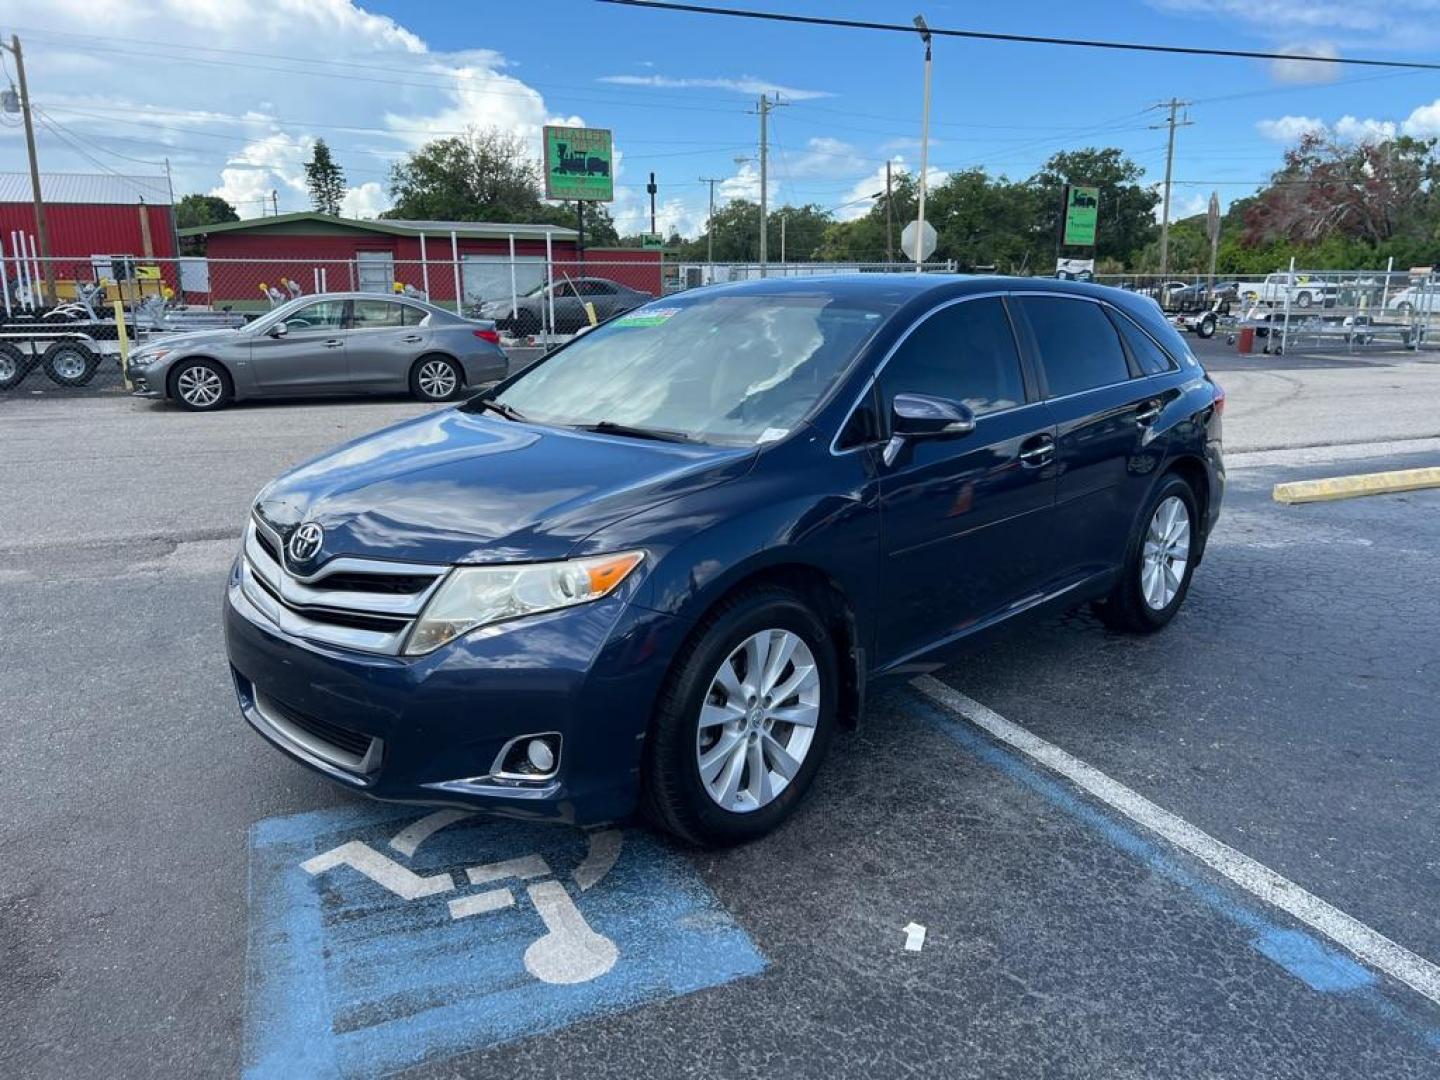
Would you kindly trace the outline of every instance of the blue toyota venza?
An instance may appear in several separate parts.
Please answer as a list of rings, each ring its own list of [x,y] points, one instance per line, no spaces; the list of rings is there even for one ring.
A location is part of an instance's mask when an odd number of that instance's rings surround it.
[[[837,727],[857,723],[875,678],[920,670],[945,646],[1028,611],[1090,601],[1109,626],[1143,632],[1164,627],[1182,603],[1222,503],[1221,391],[1149,299],[1096,286],[1041,280],[892,274],[760,281],[667,297],[611,320],[479,397],[352,442],[279,478],[257,497],[228,586],[224,626],[242,714],[277,748],[350,789],[383,799],[474,807],[517,817],[596,823],[643,809],[656,824],[699,844],[739,842],[773,829],[805,796]]]

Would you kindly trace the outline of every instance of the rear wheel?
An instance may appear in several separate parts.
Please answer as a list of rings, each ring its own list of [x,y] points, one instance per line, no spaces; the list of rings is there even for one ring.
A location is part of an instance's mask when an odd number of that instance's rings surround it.
[[[219,365],[213,361],[201,359],[183,361],[177,365],[171,377],[171,394],[180,407],[189,411],[214,411],[227,405],[233,397],[233,387],[228,373]]]
[[[1096,614],[1111,628],[1147,634],[1162,628],[1172,619],[1186,598],[1199,548],[1199,523],[1195,495],[1186,480],[1171,474],[1151,497],[1129,546],[1119,582],[1105,600],[1095,605]]]
[[[463,383],[463,375],[457,363],[447,357],[427,356],[417,361],[411,372],[410,385],[412,395],[422,401],[435,402],[448,400],[456,395]]]
[[[1204,339],[1209,339],[1215,336],[1217,323],[1215,317],[1207,315],[1201,318],[1196,327],[1196,333],[1199,338]]]
[[[1312,306],[1313,300],[1312,294],[1307,291],[1302,291],[1296,298],[1296,305],[1300,308],[1304,309]]]
[[[31,360],[19,348],[12,344],[0,342],[0,390],[8,390],[18,385],[29,371]]]
[[[85,345],[73,342],[61,341],[53,344],[46,350],[42,362],[47,375],[56,383],[63,386],[77,387],[89,384],[99,366],[99,356]]]
[[[699,845],[727,845],[758,838],[784,821],[805,794],[828,748],[837,712],[838,676],[833,643],[822,621],[798,594],[768,585],[729,599],[702,621],[676,661],[659,698],[646,747],[643,799],[648,816],[664,829]]]

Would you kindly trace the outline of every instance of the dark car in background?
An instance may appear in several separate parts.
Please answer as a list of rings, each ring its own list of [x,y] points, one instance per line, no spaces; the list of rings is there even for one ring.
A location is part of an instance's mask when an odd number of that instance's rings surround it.
[[[1091,602],[1108,625],[1141,633],[1163,628],[1181,607],[1221,505],[1221,391],[1149,299],[1080,283],[925,274],[765,280],[682,293],[612,320],[460,407],[427,414],[339,448],[279,478],[257,496],[226,594],[228,657],[242,714],[273,745],[352,791],[386,799],[472,807],[521,818],[604,823],[642,806],[655,823],[695,843],[731,843],[762,835],[789,815],[814,778],[837,727],[857,724],[876,678],[914,672],[948,646],[1026,613]]]
[[[574,333],[592,324],[586,305],[593,307],[597,323],[631,310],[653,299],[652,295],[608,279],[592,277],[557,280],[552,287],[542,284],[512,302],[509,297],[482,303],[478,312],[482,318],[494,320],[500,330],[518,337],[533,335],[548,327],[555,333]],[[550,320],[553,305],[553,326]]]
[[[170,399],[189,411],[214,411],[235,400],[346,394],[411,394],[421,401],[446,401],[465,389],[495,382],[508,374],[508,363],[493,322],[471,320],[418,300],[357,292],[303,296],[282,305],[241,327],[160,336],[133,351],[128,369],[137,396]]]

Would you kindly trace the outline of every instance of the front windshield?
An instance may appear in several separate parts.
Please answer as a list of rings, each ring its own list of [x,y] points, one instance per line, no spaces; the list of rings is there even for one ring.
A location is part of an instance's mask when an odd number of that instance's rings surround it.
[[[887,304],[858,306],[821,293],[769,294],[697,294],[651,302],[586,334],[552,357],[526,372],[494,398],[530,421],[580,427],[605,423],[684,434],[700,441],[747,445],[782,438],[821,398],[889,313]]]

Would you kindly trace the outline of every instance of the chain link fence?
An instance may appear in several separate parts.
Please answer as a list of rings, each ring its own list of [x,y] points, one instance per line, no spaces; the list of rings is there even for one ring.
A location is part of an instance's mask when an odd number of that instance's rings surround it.
[[[598,321],[663,296],[709,285],[758,279],[854,273],[914,273],[914,263],[725,263],[662,261],[654,251],[583,256],[463,255],[460,259],[399,261],[382,253],[358,253],[356,258],[152,259],[118,256],[44,260],[13,255],[0,260],[0,393],[126,389],[122,358],[127,348],[177,333],[236,330],[276,307],[322,293],[341,292],[419,299],[472,318],[494,320],[508,349],[544,349]],[[1440,283],[1427,267],[1405,272],[1359,270],[1311,272],[1291,268],[1263,276],[1238,278],[1103,276],[1094,281],[1150,296],[1182,329],[1260,352],[1413,350],[1433,348],[1440,309]],[[930,273],[955,272],[955,264],[935,262],[921,268]]]

